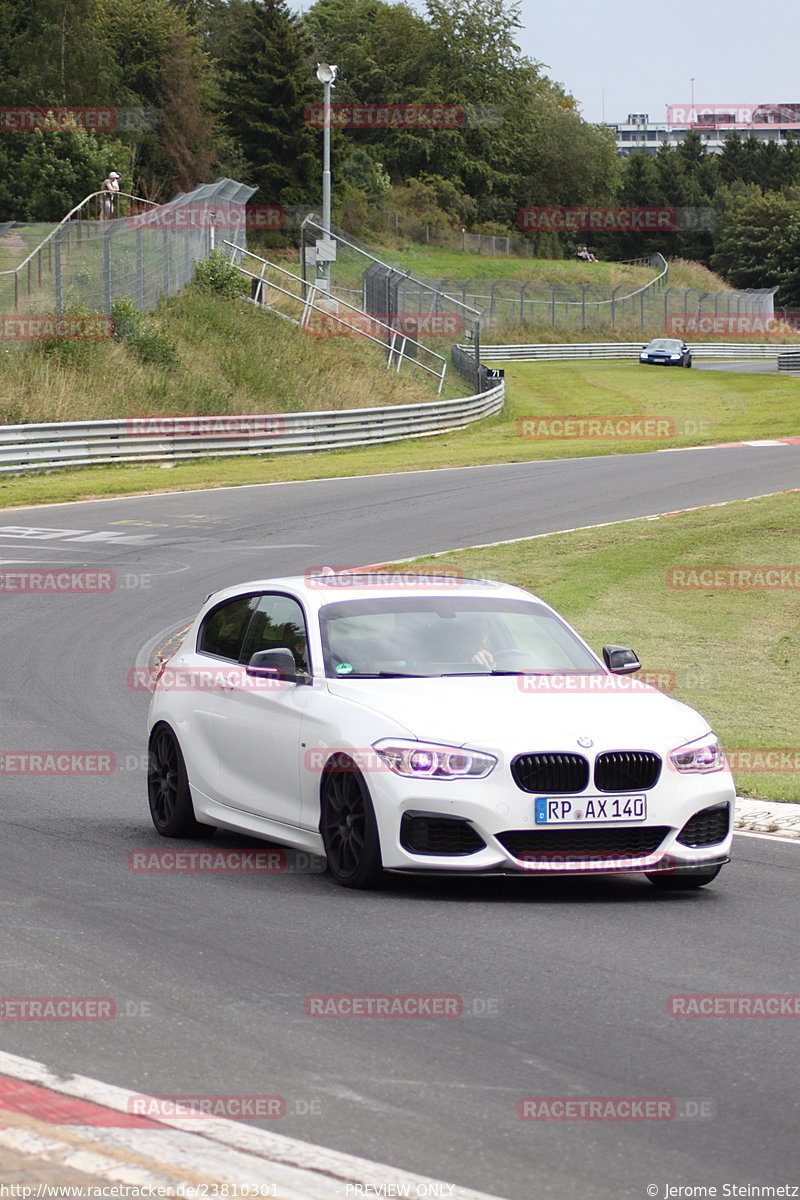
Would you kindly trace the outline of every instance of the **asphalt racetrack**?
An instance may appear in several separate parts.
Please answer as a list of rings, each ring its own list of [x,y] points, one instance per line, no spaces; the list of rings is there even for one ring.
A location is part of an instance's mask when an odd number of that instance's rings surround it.
[[[676,1018],[668,1008],[671,994],[800,993],[800,859],[797,846],[778,839],[737,837],[734,862],[708,890],[662,895],[637,876],[608,881],[397,879],[381,893],[347,893],[321,874],[149,874],[129,870],[130,851],[161,847],[147,815],[144,762],[147,692],[129,686],[131,670],[191,619],[208,593],[224,585],[327,565],[351,566],[800,488],[800,445],[766,445],[693,450],[171,494],[9,511],[0,516],[0,568],[97,567],[116,572],[116,590],[95,596],[1,595],[3,639],[1,689],[4,751],[89,751],[116,755],[117,770],[106,776],[0,774],[3,827],[0,880],[2,991],[5,996],[112,996],[119,1016],[108,1022],[0,1022],[0,1048],[153,1095],[268,1094],[286,1097],[286,1116],[272,1124],[282,1133],[507,1197],[645,1197],[648,1187],[744,1185],[798,1185],[798,1019]],[[316,1019],[305,1016],[305,996],[324,993],[460,995],[464,1014],[450,1019]],[[669,1120],[523,1121],[518,1102],[529,1097],[659,1097],[674,1101]],[[214,849],[258,845],[231,835],[219,835]]]

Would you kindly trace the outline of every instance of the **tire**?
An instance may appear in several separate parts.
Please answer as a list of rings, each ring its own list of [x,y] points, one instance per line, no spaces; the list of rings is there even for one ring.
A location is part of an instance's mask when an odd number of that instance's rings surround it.
[[[320,829],[331,874],[340,886],[356,889],[378,887],[384,878],[377,825],[372,804],[366,783],[352,760],[343,755],[337,755],[325,775],[322,787]]]
[[[691,368],[692,366],[692,361],[690,360],[685,365],[687,368]]]
[[[147,782],[150,813],[156,831],[163,837],[172,838],[209,836],[215,832],[215,827],[199,823],[195,817],[184,759],[178,743],[170,728],[163,723],[154,727],[150,737]]]
[[[701,872],[690,870],[683,872],[679,870],[672,873],[657,873],[647,874],[647,878],[657,889],[669,891],[692,890],[708,885],[719,875],[721,865],[707,872]]]

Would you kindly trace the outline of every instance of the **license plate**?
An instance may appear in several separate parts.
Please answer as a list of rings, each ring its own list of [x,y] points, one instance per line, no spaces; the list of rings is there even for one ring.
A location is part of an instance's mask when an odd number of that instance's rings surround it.
[[[544,825],[582,823],[588,824],[611,823],[627,823],[647,820],[647,805],[645,796],[587,796],[578,798],[553,798],[545,797],[537,798],[535,802],[535,824]]]

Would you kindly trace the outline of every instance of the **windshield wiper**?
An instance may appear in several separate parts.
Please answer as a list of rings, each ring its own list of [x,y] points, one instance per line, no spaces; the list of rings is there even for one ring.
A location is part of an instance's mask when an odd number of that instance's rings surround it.
[[[377,672],[361,672],[344,675],[336,675],[332,678],[341,679],[363,679],[386,678],[427,678],[432,677],[418,674],[389,671],[381,671]]]

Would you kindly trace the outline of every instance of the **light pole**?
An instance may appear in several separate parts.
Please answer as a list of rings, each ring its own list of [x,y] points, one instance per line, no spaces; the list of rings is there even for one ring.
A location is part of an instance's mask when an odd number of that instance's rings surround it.
[[[325,242],[330,242],[331,210],[330,132],[330,97],[331,89],[335,84],[338,66],[322,63],[317,63],[316,77],[324,85],[323,132],[322,214],[322,220]],[[327,256],[322,263],[322,287],[329,291],[330,281],[330,266]]]
[[[694,111],[694,89],[695,77],[690,77],[691,93],[691,110]],[[695,122],[696,120],[696,114],[695,116]]]

